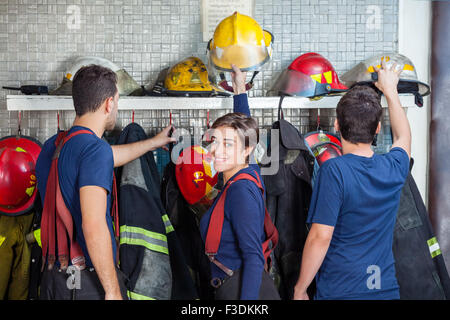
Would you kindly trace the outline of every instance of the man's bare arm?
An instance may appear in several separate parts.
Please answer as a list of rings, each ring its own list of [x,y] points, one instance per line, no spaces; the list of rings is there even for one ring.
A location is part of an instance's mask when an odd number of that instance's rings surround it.
[[[80,189],[80,201],[82,216],[82,228],[90,258],[94,266],[95,270],[104,289],[106,300],[121,300],[122,298],[116,272],[112,249],[111,236],[105,217],[107,206],[107,191],[103,188],[96,186],[85,186]]]
[[[306,291],[320,268],[328,250],[332,237],[334,231],[334,227],[321,224],[313,223],[307,237],[303,251],[301,268],[299,278],[294,289],[294,300],[301,300],[308,299]]]
[[[386,67],[386,64],[383,60],[381,69],[374,68],[378,74],[378,81],[374,84],[381,90],[385,96],[388,104],[389,114],[393,138],[392,148],[399,147],[405,150],[409,158],[411,151],[411,129],[406,115],[401,105],[397,89],[397,85],[399,80],[399,75],[402,70],[395,70],[396,64],[392,65],[390,69]]]
[[[131,161],[135,160],[147,152],[152,151],[158,148],[163,147],[169,143],[176,141],[175,138],[169,137],[169,133],[173,126],[168,126],[154,137],[144,140],[132,143],[120,145],[116,145],[112,146],[114,161],[114,167],[119,167],[124,165]]]

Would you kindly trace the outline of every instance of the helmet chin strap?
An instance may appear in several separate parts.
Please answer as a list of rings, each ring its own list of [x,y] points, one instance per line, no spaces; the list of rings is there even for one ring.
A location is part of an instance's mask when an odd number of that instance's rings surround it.
[[[418,92],[417,92],[414,94],[415,98],[415,104],[419,107],[423,107],[423,99],[422,95]]]
[[[279,98],[278,113],[278,120],[280,120],[284,119],[284,116],[282,108],[282,102],[286,95],[282,93],[281,92],[280,100]]]
[[[224,73],[222,71],[219,75],[221,80],[219,83],[219,86],[223,88],[225,90],[232,92],[234,91],[232,86],[229,85]],[[254,71],[252,77],[249,82],[245,84],[246,91],[250,90],[253,86],[253,81],[256,76],[259,72],[260,71]]]

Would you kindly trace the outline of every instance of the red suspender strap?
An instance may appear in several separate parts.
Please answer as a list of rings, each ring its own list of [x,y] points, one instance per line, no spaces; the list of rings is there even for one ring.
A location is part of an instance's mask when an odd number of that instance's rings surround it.
[[[264,190],[258,175],[256,174],[257,178],[256,178],[249,174],[243,173],[235,177],[233,180],[228,182],[218,200],[212,212],[205,242],[205,252],[211,262],[215,263],[220,269],[230,276],[233,274],[233,271],[226,267],[215,258],[219,247],[223,225],[224,217],[224,207],[227,189],[233,182],[244,179],[253,181],[260,189],[264,197]],[[266,262],[266,271],[270,266],[270,254],[277,244],[278,240],[278,232],[274,225],[266,208],[265,207],[264,230],[266,234],[266,239],[262,245],[263,252]]]
[[[41,224],[41,231],[43,262],[42,271],[46,260],[48,260],[48,270],[52,269],[57,257],[63,270],[67,268],[69,262],[68,258],[70,254],[72,265],[76,265],[82,269],[85,267],[85,261],[82,250],[74,238],[74,228],[72,215],[66,206],[60,189],[58,171],[58,161],[60,152],[64,144],[73,137],[82,134],[94,134],[90,131],[86,130],[79,130],[67,136],[66,132],[59,133],[55,142],[56,148],[48,177]],[[112,195],[114,198],[113,209],[114,217],[116,218],[117,212],[115,178],[113,183]],[[56,254],[56,239],[57,237],[58,254]],[[116,225],[118,225],[118,219],[115,219]],[[116,226],[116,233],[119,228]]]

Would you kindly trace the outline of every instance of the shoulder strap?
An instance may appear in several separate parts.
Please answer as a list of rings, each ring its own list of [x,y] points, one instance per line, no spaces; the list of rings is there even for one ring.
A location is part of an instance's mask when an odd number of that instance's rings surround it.
[[[214,258],[219,248],[224,218],[224,207],[227,190],[232,183],[239,180],[249,180],[254,182],[262,192],[263,200],[264,198],[264,188],[263,188],[258,174],[256,172],[256,178],[249,174],[243,173],[236,176],[233,180],[228,182],[221,195],[212,212],[206,238],[205,243],[205,253],[208,257],[210,261],[214,263],[227,274],[231,276],[234,272],[222,264]],[[266,235],[266,239],[262,245],[263,252],[266,262],[265,267],[267,271],[270,267],[270,254],[277,244],[278,240],[278,232],[271,219],[266,207],[265,207],[264,230]]]
[[[41,228],[42,238],[43,269],[46,261],[48,261],[48,269],[52,269],[57,257],[63,270],[67,268],[69,262],[68,258],[70,254],[72,264],[76,265],[82,269],[85,267],[85,261],[82,250],[74,238],[74,228],[72,215],[66,206],[60,189],[58,171],[58,159],[63,145],[73,137],[82,134],[94,134],[88,130],[79,130],[68,135],[67,132],[59,132],[55,141],[56,149],[54,153],[48,178],[42,216]],[[117,216],[118,216],[116,200],[117,198],[114,178],[112,193],[114,200],[112,207],[116,225],[118,224]],[[56,255],[56,239],[57,237],[58,255]],[[118,231],[118,225],[116,226],[116,235]]]

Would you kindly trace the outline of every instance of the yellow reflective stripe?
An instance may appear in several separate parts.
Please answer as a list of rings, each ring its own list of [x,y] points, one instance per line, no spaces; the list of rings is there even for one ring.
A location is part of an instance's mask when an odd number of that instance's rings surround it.
[[[369,66],[367,70],[368,72],[373,73],[375,72],[374,66]],[[379,69],[381,68],[381,65],[378,65],[376,66],[378,70]]]
[[[330,71],[326,72],[323,74],[328,84],[331,84],[332,82],[332,73],[333,72]]]
[[[36,241],[40,247],[42,247],[41,238],[41,229],[37,229],[33,231],[34,236]]]
[[[432,239],[427,240],[427,243],[429,247],[430,254],[432,257],[433,258],[441,254],[442,253],[438,242],[436,238],[437,237],[430,238]]]
[[[139,294],[135,293],[131,291],[127,291],[127,295],[130,299],[137,300],[157,300],[154,298],[149,297]]]
[[[414,71],[414,67],[412,65],[406,64],[405,63],[403,70]]]
[[[2,245],[6,238],[5,236],[1,236],[0,234],[0,247]]]
[[[322,83],[322,74],[314,74],[309,76],[314,80],[319,83]]]
[[[124,225],[120,227],[120,244],[138,245],[143,246],[151,250],[159,252],[166,254],[169,254],[167,243],[167,238],[165,235],[154,232],[149,231],[142,228],[137,227],[133,227]]]
[[[30,197],[33,195],[35,188],[34,186],[27,188],[25,191],[26,194]]]
[[[167,234],[174,231],[174,229],[172,225],[168,226],[166,226],[166,232]]]
[[[169,254],[168,249],[165,247],[151,243],[142,239],[131,238],[121,237],[120,240],[120,244],[138,245],[146,247],[147,249],[159,252],[166,254]]]
[[[166,214],[162,216],[162,219],[165,225],[166,229],[166,234],[170,233],[170,232],[174,231],[174,229],[167,214]]]
[[[163,241],[167,242],[167,239],[165,235],[147,230],[142,228],[129,226],[124,225],[120,227],[120,233],[126,232],[130,232],[135,233],[142,234],[149,237]]]

